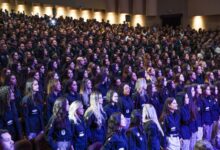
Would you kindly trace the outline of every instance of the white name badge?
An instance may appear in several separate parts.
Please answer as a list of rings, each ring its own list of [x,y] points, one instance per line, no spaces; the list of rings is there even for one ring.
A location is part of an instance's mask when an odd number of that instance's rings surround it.
[[[176,129],[176,127],[172,127],[171,130],[171,131],[175,131]]]
[[[209,111],[209,107],[206,107],[205,110],[208,111]]]
[[[61,129],[61,135],[65,135],[66,133],[67,132],[63,129],[62,131]]]
[[[83,137],[84,136],[84,132],[80,132],[79,135],[79,137]]]
[[[7,125],[9,125],[13,124],[13,120],[9,120],[8,122],[7,120]]]
[[[129,113],[130,112],[128,108],[126,111],[126,113]]]

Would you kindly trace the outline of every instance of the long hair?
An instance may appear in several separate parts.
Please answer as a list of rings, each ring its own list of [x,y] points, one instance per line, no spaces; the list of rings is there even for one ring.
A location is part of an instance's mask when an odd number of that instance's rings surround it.
[[[186,91],[189,97],[189,104],[190,108],[191,120],[192,120],[196,119],[197,109],[194,99],[195,99],[195,94],[193,97],[192,92],[193,87],[195,91],[195,86],[191,85],[192,86],[188,86],[186,89]]]
[[[170,113],[169,106],[167,105],[169,105],[176,99],[172,97],[168,97],[165,102],[164,104],[162,113],[160,119],[161,122],[165,120],[163,119]]]
[[[114,133],[119,131],[120,130],[121,118],[122,115],[121,112],[117,112],[113,113],[110,117],[108,121],[107,138],[108,138]]]
[[[53,107],[53,113],[52,117],[54,118],[53,122],[54,122],[56,127],[60,128],[65,127],[65,120],[68,116],[68,112],[67,112],[66,108],[68,101],[65,97],[60,97],[57,99],[56,100]]]
[[[10,102],[9,95],[10,95],[9,91],[9,87],[7,86],[2,86],[0,89],[0,116],[3,116],[7,110],[8,106],[10,106]]]
[[[50,80],[49,81],[47,87],[47,94],[49,94],[54,91],[55,87],[56,86],[58,82],[61,82],[57,79],[52,79]]]
[[[42,98],[40,94],[38,93],[40,92],[34,93],[33,89],[33,85],[34,81],[38,82],[38,81],[34,79],[30,79],[26,82],[25,91],[25,97],[26,95],[29,101],[30,99],[30,103],[34,105],[36,105],[38,103],[42,103]],[[23,101],[23,103],[26,103],[26,101]]]
[[[144,123],[150,120],[154,121],[154,124],[155,122],[157,126],[162,135],[164,136],[164,133],[159,123],[156,111],[153,105],[149,104],[144,104],[143,106],[142,115],[143,123]]]
[[[94,114],[97,121],[96,123],[100,126],[103,124],[103,120],[105,120],[105,116],[102,114],[106,114],[105,113],[102,106],[99,102],[99,96],[102,96],[101,93],[97,92],[92,92],[90,96],[90,105],[88,109],[86,110],[85,114],[86,116],[88,112],[92,112]]]
[[[90,82],[92,81],[89,79],[85,79],[81,82],[80,89],[80,94],[82,95],[83,99],[83,104],[86,106],[90,105],[89,104],[89,96],[92,91],[92,89],[89,89],[87,85],[89,81]]]
[[[73,104],[70,105],[69,114],[69,119],[75,123],[75,124],[79,124],[81,122],[80,117],[77,113],[77,111],[79,107],[83,107],[82,102],[78,100],[71,103]]]
[[[147,83],[145,78],[139,78],[136,82],[135,87],[136,91],[138,91],[143,88],[144,89],[146,90],[147,88]]]

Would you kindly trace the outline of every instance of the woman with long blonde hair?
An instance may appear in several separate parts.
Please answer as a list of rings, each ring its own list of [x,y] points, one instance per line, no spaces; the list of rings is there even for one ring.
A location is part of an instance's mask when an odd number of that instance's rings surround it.
[[[76,100],[70,105],[69,114],[69,119],[70,119],[73,131],[73,144],[74,150],[86,150],[87,148],[88,133],[88,129],[86,125],[83,117],[84,113],[84,110],[82,102],[78,100]]]
[[[89,144],[96,143],[94,142],[98,142],[102,144],[103,144],[105,138],[106,132],[106,114],[104,111],[102,106],[103,102],[102,94],[98,92],[92,92],[90,96],[90,105],[86,111],[84,116],[88,127],[90,131],[91,135],[91,136],[89,139]]]
[[[149,104],[145,104],[144,103],[142,112],[143,126],[148,140],[147,145],[148,149],[157,150],[159,150],[162,142],[159,140],[163,138],[160,138],[164,136],[164,133],[159,123],[156,111],[153,105]]]

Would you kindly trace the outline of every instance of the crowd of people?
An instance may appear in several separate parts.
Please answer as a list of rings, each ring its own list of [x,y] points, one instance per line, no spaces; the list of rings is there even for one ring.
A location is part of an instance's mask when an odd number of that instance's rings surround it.
[[[55,24],[50,24],[51,18],[47,16],[29,16],[24,14],[0,10],[0,127],[1,131],[0,144],[3,133],[11,144],[24,139],[31,142],[33,149],[72,150],[100,149],[107,150],[193,150],[198,141],[205,140],[213,145],[215,149],[220,149],[220,123],[219,119],[220,81],[220,34],[218,30],[207,31],[201,29],[197,31],[188,26],[175,28],[155,26],[151,27],[142,27],[138,25],[134,27],[124,24],[112,25],[107,22],[99,22],[95,20],[73,19],[69,17],[62,17],[55,19]]]

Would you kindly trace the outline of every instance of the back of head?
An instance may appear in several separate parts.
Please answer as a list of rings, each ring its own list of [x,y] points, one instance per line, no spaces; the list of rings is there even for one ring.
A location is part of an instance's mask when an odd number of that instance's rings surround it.
[[[205,140],[199,140],[201,141],[197,141],[196,146],[195,144],[194,150],[214,150],[213,147],[209,141]]]
[[[32,145],[30,141],[26,140],[21,140],[15,143],[15,150],[32,150]]]

